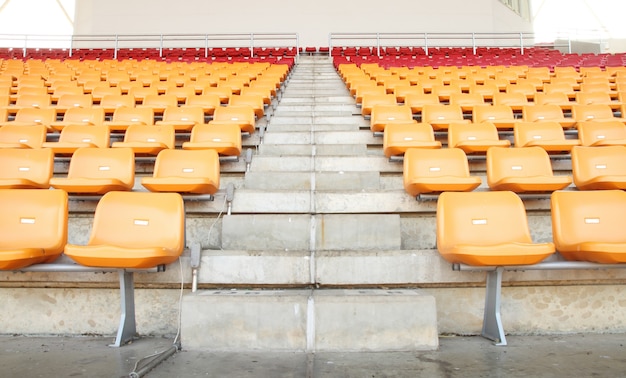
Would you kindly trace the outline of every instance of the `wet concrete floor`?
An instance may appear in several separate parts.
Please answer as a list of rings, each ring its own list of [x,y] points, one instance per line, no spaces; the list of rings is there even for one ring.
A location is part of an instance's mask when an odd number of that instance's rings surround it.
[[[315,377],[326,378],[345,377],[368,378],[430,377],[626,377],[626,334],[583,334],[556,336],[509,336],[507,347],[496,346],[482,337],[440,337],[440,348],[436,351],[410,352],[341,353],[319,352],[315,353],[293,352],[239,352],[188,351],[182,348],[148,372],[144,368],[153,357],[141,359],[162,351],[174,352],[171,338],[144,337],[120,348],[113,348],[106,346],[114,339],[103,337],[44,337],[0,336],[0,377],[129,377],[134,370],[150,378],[181,377],[269,377],[273,378],[292,377]]]

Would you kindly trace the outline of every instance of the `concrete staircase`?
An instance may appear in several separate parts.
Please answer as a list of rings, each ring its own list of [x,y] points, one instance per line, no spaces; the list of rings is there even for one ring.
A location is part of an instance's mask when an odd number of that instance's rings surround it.
[[[254,156],[244,176],[225,177],[236,186],[231,214],[215,220],[215,229],[203,246],[198,280],[201,290],[183,297],[182,340],[186,349],[237,350],[308,350],[365,351],[436,349],[438,345],[437,318],[434,297],[417,290],[384,288],[415,281],[415,267],[431,254],[417,256],[411,249],[411,230],[420,219],[401,220],[401,212],[432,211],[433,204],[418,203],[403,192],[401,180],[402,165],[388,161],[381,152],[382,139],[373,136],[366,121],[359,114],[352,98],[327,57],[301,57],[284,88],[279,100],[261,125],[265,129]],[[430,241],[420,248],[434,248],[434,239]]]

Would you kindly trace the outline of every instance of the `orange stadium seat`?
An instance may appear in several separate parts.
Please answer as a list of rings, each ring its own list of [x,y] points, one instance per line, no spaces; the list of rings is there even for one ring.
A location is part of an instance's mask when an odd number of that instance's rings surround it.
[[[74,125],[72,124],[64,127],[61,131],[57,142],[44,142],[41,147],[50,149],[56,154],[73,154],[79,148],[109,148],[110,135],[109,128],[104,125]]]
[[[66,192],[59,190],[37,189],[0,189],[0,206],[3,210],[0,216],[0,239],[2,243],[0,250],[0,270],[11,270],[20,269],[38,263],[52,262],[61,255],[67,242],[68,204],[68,197]]]
[[[429,124],[421,123],[412,123],[404,124],[401,123],[397,124],[390,124],[385,127],[383,138],[383,151],[386,157],[403,155],[408,148],[441,148],[441,142],[435,140],[433,129]]]
[[[517,195],[509,191],[502,192],[444,193],[440,195],[437,205],[437,248],[442,257],[450,263],[459,263],[474,266],[497,266],[537,264],[555,252],[554,243],[533,243],[530,233],[526,211],[523,203]]]
[[[476,106],[473,111],[472,116],[473,123],[489,122],[494,124],[499,129],[512,129],[518,121],[515,117],[513,110],[510,106],[504,105],[485,105],[481,106]]]
[[[5,189],[45,189],[49,188],[49,181],[53,174],[54,156],[51,150],[45,149],[0,149],[0,188]]]
[[[573,149],[571,158],[573,179],[574,183],[579,190],[595,190],[626,189],[626,165],[624,164],[626,157],[626,146],[606,146],[604,147],[577,147]]]
[[[393,94],[389,94],[385,93],[383,94],[364,94],[362,99],[361,108],[361,115],[366,116],[371,116],[372,108],[376,105],[396,105],[397,103],[396,96]]]
[[[142,125],[154,125],[154,112],[152,108],[147,107],[141,108],[121,106],[121,107],[115,109],[111,121],[106,121],[102,124],[108,126],[111,131],[124,131],[131,125],[137,124]]]
[[[204,124],[195,126],[191,132],[190,140],[183,143],[182,148],[187,150],[208,149],[212,149],[218,152],[218,154],[226,156],[240,156],[242,149],[242,139],[240,125],[229,123],[222,123],[220,124]]]
[[[46,126],[49,131],[51,130],[51,124],[55,121],[56,117],[56,111],[52,108],[23,108],[18,111],[12,121],[5,122],[0,124],[1,126],[8,125],[18,126],[33,125],[42,125]]]
[[[559,105],[551,104],[546,105],[530,105],[523,108],[522,113],[522,119],[527,122],[557,121],[563,128],[569,128],[575,126],[576,122],[574,119],[565,117],[563,111]]]
[[[135,165],[135,158],[132,149],[128,148],[79,148],[74,153],[70,161],[67,177],[52,177],[49,184],[55,188],[64,190],[70,193],[83,194],[102,194],[112,191],[131,191],[134,185]]]
[[[178,99],[176,95],[172,94],[147,94],[144,98],[141,104],[136,107],[147,107],[152,108],[155,115],[162,115],[167,107],[178,107]]]
[[[615,121],[626,122],[626,119],[620,118],[615,117],[613,111],[609,105],[597,104],[593,104],[589,105],[576,105],[572,107],[572,118],[578,122],[589,121],[593,120],[596,121]]]
[[[64,113],[62,121],[56,121],[51,123],[50,125],[54,130],[61,131],[65,127],[71,125],[101,125],[105,119],[105,114],[103,108],[95,108],[70,108]]]
[[[434,130],[447,130],[449,125],[452,123],[471,123],[469,119],[464,119],[461,106],[457,105],[433,104],[425,104],[422,109],[422,113],[421,122],[430,124]]]
[[[95,211],[93,225],[89,239],[86,245],[69,244],[65,246],[64,253],[79,264],[92,267],[105,267],[125,269],[135,269],[150,268],[171,263],[177,260],[184,250],[185,215],[182,197],[176,193],[115,192],[105,193],[99,201]]]
[[[424,193],[437,193],[449,191],[471,191],[478,187],[481,183],[480,177],[470,176],[467,158],[463,150],[454,148],[434,149],[408,148],[404,154],[403,173],[403,183],[406,192],[413,196],[417,196]]]
[[[165,149],[173,149],[175,146],[175,131],[173,125],[161,125],[157,126],[153,125],[132,124],[128,126],[124,134],[124,140],[121,142],[113,142],[111,148],[121,148],[126,147],[131,148],[136,155],[156,155],[161,151]]]
[[[162,120],[155,122],[156,125],[172,125],[176,131],[188,131],[192,130],[194,126],[204,124],[204,112],[201,107],[187,106],[183,106],[179,107],[175,105],[173,106],[168,106],[163,113]]]
[[[35,124],[31,125],[14,125],[8,124],[0,127],[0,149],[9,148],[32,149],[41,148],[42,144],[45,142],[47,133],[47,127],[44,125],[39,125]]]
[[[257,119],[264,117],[264,109],[265,105],[262,95],[254,94],[233,94],[230,99],[229,106],[250,106],[253,110]]]
[[[428,104],[440,104],[437,94],[427,93],[421,93],[415,94],[411,93],[406,95],[403,103],[411,109],[412,114],[417,114],[421,115],[424,106]]]
[[[549,152],[570,152],[573,146],[580,145],[580,140],[576,139],[566,139],[563,129],[558,122],[548,122],[521,122],[516,124],[514,128],[514,143],[515,147],[524,147],[537,146],[542,148]]]
[[[193,106],[200,107],[203,109],[205,116],[212,116],[216,108],[221,107],[221,102],[219,96],[212,94],[202,94],[200,95],[190,96],[186,98],[185,105],[188,106]]]
[[[153,176],[142,178],[141,184],[152,192],[172,192],[196,194],[208,194],[213,195],[219,190],[220,182],[220,163],[218,153],[214,150],[206,149],[204,150],[164,150],[159,153],[156,159]]]
[[[623,231],[623,215],[626,211],[626,193],[621,190],[605,190],[603,191],[558,191],[552,194],[551,201],[551,213],[553,238],[556,249],[562,256],[568,260],[586,261],[603,264],[626,263],[626,239]]]
[[[240,106],[235,106],[229,105],[227,106],[223,106],[216,109],[213,115],[213,119],[208,123],[212,125],[227,124],[237,124],[242,132],[246,132],[250,134],[254,133],[256,124],[254,110],[249,106],[244,105]]]
[[[626,126],[623,122],[615,120],[616,121],[587,121],[579,122],[577,126],[579,137],[583,146],[600,146],[621,145],[626,146]]]
[[[517,193],[530,192],[550,192],[564,188],[571,184],[572,180],[571,176],[554,176],[547,151],[540,147],[509,148],[493,147],[487,151],[486,159],[488,187],[492,190],[499,190],[512,191]]]
[[[465,124],[453,123],[449,125],[448,132],[448,148],[458,148],[462,150],[467,154],[473,154],[477,153],[484,154],[491,147],[509,147],[511,143],[505,139],[499,139],[498,131],[495,125],[490,122],[485,121],[480,123]]]

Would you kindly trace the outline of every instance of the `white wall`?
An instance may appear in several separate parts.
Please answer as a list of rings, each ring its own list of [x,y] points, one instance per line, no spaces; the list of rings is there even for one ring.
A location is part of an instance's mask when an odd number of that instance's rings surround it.
[[[76,2],[75,35],[100,34],[183,34],[273,32],[299,33],[301,46],[328,46],[328,36],[330,32],[378,32],[382,33],[451,32],[532,32],[531,22],[523,20],[497,0],[446,0],[436,1],[414,0],[318,0],[314,1],[290,0],[272,0],[261,2],[254,0],[224,1],[204,0],[184,0],[180,1],[162,0],[81,0]]]

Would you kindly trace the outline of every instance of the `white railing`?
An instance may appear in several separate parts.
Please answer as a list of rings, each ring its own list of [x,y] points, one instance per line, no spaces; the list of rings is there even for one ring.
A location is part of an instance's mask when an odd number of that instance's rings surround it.
[[[332,53],[332,48],[336,46],[363,46],[374,47],[374,51],[380,56],[382,47],[399,47],[406,46],[423,48],[427,55],[430,49],[436,47],[463,47],[472,48],[474,55],[479,47],[494,47],[519,49],[520,53],[524,54],[524,49],[535,46],[535,37],[533,33],[518,33],[329,33],[329,53]],[[562,46],[553,46],[556,48],[561,47],[568,48],[571,53],[571,43],[566,40]]]
[[[158,34],[124,35],[120,34],[102,35],[22,35],[0,34],[0,48],[22,49],[25,57],[29,49],[46,48],[56,48],[67,49],[70,58],[74,50],[87,48],[98,49],[112,49],[117,57],[117,50],[132,48],[147,48],[158,49],[161,57],[164,50],[170,48],[195,48],[204,49],[206,58],[210,48],[231,47],[249,48],[251,56],[255,55],[255,50],[270,47],[293,47],[297,55],[299,52],[299,35],[295,33],[241,33],[237,34]]]

